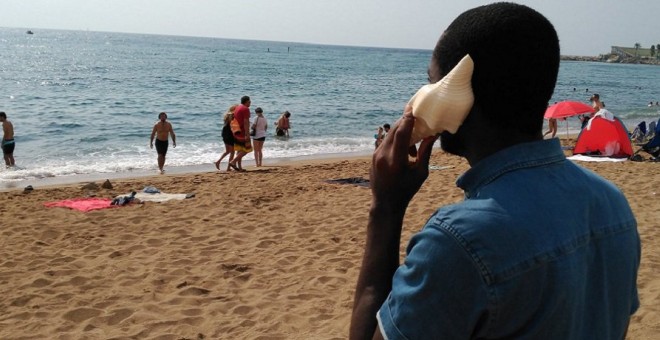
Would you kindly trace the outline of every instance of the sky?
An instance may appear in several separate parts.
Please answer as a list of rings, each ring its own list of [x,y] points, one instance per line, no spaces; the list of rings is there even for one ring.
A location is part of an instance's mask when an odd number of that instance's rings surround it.
[[[193,36],[357,46],[432,49],[440,35],[453,19],[465,10],[493,2],[465,0],[152,0],[1,0],[0,5],[0,27],[16,27],[34,30],[36,35],[39,29],[60,29]],[[632,47],[639,42],[644,49],[660,43],[660,0],[521,0],[515,2],[532,7],[547,17],[554,25],[560,38],[561,54],[569,55],[595,56],[610,52],[612,46]]]

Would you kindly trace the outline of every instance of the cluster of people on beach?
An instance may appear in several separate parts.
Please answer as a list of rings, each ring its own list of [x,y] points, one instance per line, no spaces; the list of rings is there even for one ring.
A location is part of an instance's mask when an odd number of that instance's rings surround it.
[[[255,109],[256,117],[250,126],[250,109],[251,101],[249,96],[243,96],[240,104],[232,105],[223,116],[222,140],[225,146],[225,151],[215,163],[216,169],[220,170],[220,163],[225,156],[229,155],[227,170],[245,171],[242,165],[242,160],[244,156],[253,151],[257,168],[263,166],[263,146],[265,141],[268,124],[261,107]],[[149,145],[151,149],[156,148],[158,169],[161,174],[165,172],[164,167],[170,139],[172,140],[172,147],[176,149],[176,136],[172,124],[167,120],[168,116],[166,112],[159,112],[158,120],[154,125],[151,132]],[[11,168],[15,166],[14,153],[15,145],[13,124],[8,120],[5,112],[0,112],[0,122],[2,126],[3,134],[1,145],[6,167]],[[288,111],[284,111],[275,124],[275,136],[288,139],[291,125],[289,119],[292,114]]]
[[[250,96],[243,96],[238,104],[230,106],[223,116],[223,126],[221,134],[225,150],[218,160],[214,162],[216,169],[220,171],[220,164],[225,157],[229,156],[226,171],[234,170],[241,172],[245,171],[242,164],[243,157],[254,151],[255,166],[259,167],[263,166],[263,146],[265,142],[268,123],[260,106],[255,109],[256,118],[250,121],[251,115],[250,111],[251,101]],[[167,115],[164,111],[158,115],[159,120],[153,127],[150,139],[150,149],[154,147],[154,138],[158,159],[158,166],[160,174],[164,173],[164,166],[169,140],[171,136],[173,147],[176,147],[176,137],[171,123],[167,119]],[[288,138],[291,125],[289,119],[292,114],[288,111],[284,111],[275,124],[275,136]]]
[[[249,96],[242,96],[240,104],[230,106],[223,116],[224,125],[222,131],[222,137],[225,147],[225,151],[215,163],[216,170],[220,170],[220,164],[224,157],[229,156],[226,171],[232,169],[236,171],[245,171],[242,165],[242,158],[253,150],[256,168],[263,166],[263,148],[266,138],[266,133],[268,129],[268,123],[263,113],[263,109],[260,106],[255,109],[256,118],[250,124],[250,112],[251,100]],[[289,137],[290,124],[289,119],[291,115],[289,111],[284,111],[275,123],[275,135],[278,137]]]

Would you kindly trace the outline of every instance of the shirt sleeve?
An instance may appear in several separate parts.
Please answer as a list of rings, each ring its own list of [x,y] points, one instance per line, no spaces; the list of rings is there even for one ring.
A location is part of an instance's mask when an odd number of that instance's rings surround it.
[[[487,321],[488,290],[480,272],[479,267],[464,244],[445,229],[435,225],[428,224],[423,230],[412,238],[408,247],[405,261],[397,270],[393,278],[392,290],[377,315],[380,330],[386,339],[468,339],[478,334],[477,329]]]

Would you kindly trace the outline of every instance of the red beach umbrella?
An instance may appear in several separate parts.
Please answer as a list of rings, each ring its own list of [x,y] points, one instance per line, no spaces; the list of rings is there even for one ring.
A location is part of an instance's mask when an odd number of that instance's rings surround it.
[[[546,109],[544,116],[545,119],[553,118],[558,119],[586,113],[591,113],[595,111],[590,105],[575,101],[564,101],[557,103],[550,106]]]
[[[557,103],[550,106],[546,109],[544,116],[545,119],[555,118],[556,119],[560,119],[569,117],[581,114],[590,113],[594,113],[594,108],[591,106],[581,102],[573,101],[564,101]],[[566,137],[568,140],[568,120],[566,123]]]

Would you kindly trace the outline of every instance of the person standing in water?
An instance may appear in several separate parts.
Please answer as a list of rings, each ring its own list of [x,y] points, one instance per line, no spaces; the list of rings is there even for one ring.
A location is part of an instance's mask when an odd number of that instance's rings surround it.
[[[258,107],[255,111],[256,115],[256,118],[253,124],[253,128],[255,132],[253,137],[254,151],[255,162],[257,167],[261,167],[263,159],[263,147],[266,137],[266,132],[268,123],[265,117],[264,117],[262,108]]]
[[[0,121],[2,124],[3,136],[1,144],[2,150],[7,169],[15,166],[15,161],[13,155],[15,145],[14,138],[14,133],[13,124],[8,120],[5,112],[0,112]]]
[[[161,112],[158,117],[159,121],[153,127],[150,139],[150,148],[153,149],[154,143],[154,137],[156,137],[156,148],[158,156],[158,165],[160,173],[163,174],[164,172],[164,165],[169,142],[169,136],[171,136],[174,149],[176,146],[176,137],[172,127],[171,123],[167,121],[167,115],[165,112]]]
[[[289,119],[291,115],[289,111],[284,111],[280,117],[275,124],[276,126],[276,136],[284,137],[284,136],[288,138],[289,136],[290,123]]]

